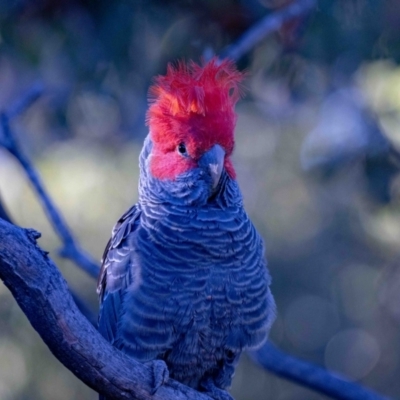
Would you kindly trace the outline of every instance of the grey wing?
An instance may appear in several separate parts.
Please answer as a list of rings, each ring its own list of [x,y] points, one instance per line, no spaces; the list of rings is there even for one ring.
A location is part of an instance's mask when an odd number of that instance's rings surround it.
[[[122,303],[128,286],[132,283],[135,267],[132,255],[134,248],[132,237],[139,224],[140,218],[140,211],[135,204],[119,220],[113,229],[112,236],[107,245],[103,254],[102,265],[98,281],[97,292],[99,296],[100,303],[99,322],[98,328],[100,332],[109,342],[114,343],[117,339],[117,328],[122,308]]]

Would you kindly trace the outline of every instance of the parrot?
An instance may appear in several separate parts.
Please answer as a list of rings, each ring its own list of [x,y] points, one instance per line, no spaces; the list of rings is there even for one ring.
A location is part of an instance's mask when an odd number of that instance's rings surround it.
[[[208,395],[217,400],[233,399],[226,391],[230,386],[242,350],[260,347],[266,341],[276,313],[275,303],[270,289],[271,279],[267,267],[264,242],[246,213],[231,157],[234,149],[234,133],[237,117],[235,106],[242,94],[242,74],[231,60],[220,60],[214,57],[207,62],[181,61],[175,64],[168,64],[166,74],[157,76],[149,90],[149,106],[146,117],[149,130],[139,157],[139,180],[138,201],[117,222],[104,252],[97,290],[100,302],[98,330],[107,341],[135,360],[153,366],[155,392],[169,377]]]

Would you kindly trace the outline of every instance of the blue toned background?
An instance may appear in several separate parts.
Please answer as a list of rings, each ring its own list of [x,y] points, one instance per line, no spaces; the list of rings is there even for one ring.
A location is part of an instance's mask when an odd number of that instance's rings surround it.
[[[235,165],[247,210],[267,243],[267,252],[279,314],[271,335],[273,342],[286,352],[321,365],[393,398],[400,398],[400,274],[399,267],[400,215],[400,160],[397,149],[400,144],[400,5],[397,0],[378,2],[371,0],[320,0],[311,14],[291,21],[262,41],[239,61],[238,66],[248,71],[246,96],[237,106],[239,117],[236,132]],[[0,109],[6,108],[35,82],[43,82],[46,94],[13,124],[21,144],[37,166],[51,194],[84,248],[99,260],[115,220],[137,199],[138,155],[147,131],[143,120],[147,106],[147,90],[153,76],[165,72],[166,64],[181,58],[199,60],[202,55],[220,51],[265,16],[289,4],[291,0],[152,1],[62,0],[1,0],[0,5]],[[53,357],[26,320],[7,289],[0,282],[0,400],[45,400],[96,399],[96,394],[80,382]],[[41,246],[49,250],[72,288],[96,308],[95,282],[71,263],[57,257],[58,240],[47,221],[18,164],[0,148],[0,194],[16,223],[42,231]],[[325,397],[262,371],[244,356],[235,376],[232,393],[237,400],[317,400]]]

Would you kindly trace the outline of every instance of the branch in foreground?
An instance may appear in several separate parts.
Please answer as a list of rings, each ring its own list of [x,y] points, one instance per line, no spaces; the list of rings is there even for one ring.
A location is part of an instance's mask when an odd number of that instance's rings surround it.
[[[154,395],[150,394],[153,379],[151,368],[137,362],[115,348],[103,338],[100,334],[78,310],[70,294],[65,281],[47,254],[37,246],[36,239],[41,235],[32,230],[23,230],[0,219],[0,277],[11,292],[35,329],[58,360],[91,388],[108,397],[115,399],[162,400],[211,400],[209,397],[170,379]]]
[[[284,9],[269,14],[264,18],[249,29],[238,39],[236,43],[230,45],[221,51],[219,59],[229,58],[236,61],[254,47],[269,34],[276,31],[281,28],[283,24],[295,18],[303,15],[311,11],[316,5],[316,0],[299,0],[292,3]]]
[[[40,86],[34,85],[31,89],[6,112],[1,113],[0,118],[0,147],[4,147],[9,153],[13,155],[21,165],[26,173],[41,202],[42,206],[54,229],[63,242],[63,247],[60,252],[61,256],[72,260],[91,276],[97,278],[99,271],[98,263],[87,253],[79,247],[66,222],[48,194],[38,172],[28,158],[21,149],[10,126],[10,122],[12,118],[17,116],[26,110],[34,101],[40,97],[42,90]]]
[[[277,375],[284,378],[295,382],[326,395],[339,400],[389,400],[389,399],[355,383],[347,381],[333,374],[322,368],[307,362],[302,361],[294,357],[287,355],[275,347],[271,342],[267,342],[263,347],[256,351],[251,352],[250,355],[253,360],[264,368]]]

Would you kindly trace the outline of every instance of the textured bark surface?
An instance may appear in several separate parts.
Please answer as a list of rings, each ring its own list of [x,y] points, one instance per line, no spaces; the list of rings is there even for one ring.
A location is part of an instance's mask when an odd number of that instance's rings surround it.
[[[210,398],[174,381],[170,380],[153,395],[150,394],[153,378],[151,369],[131,359],[110,345],[80,312],[74,302],[65,281],[52,261],[36,243],[40,234],[33,230],[26,230],[10,224],[0,219],[0,276],[33,326],[56,357],[81,380],[93,389],[113,399],[185,399],[210,400]]]

